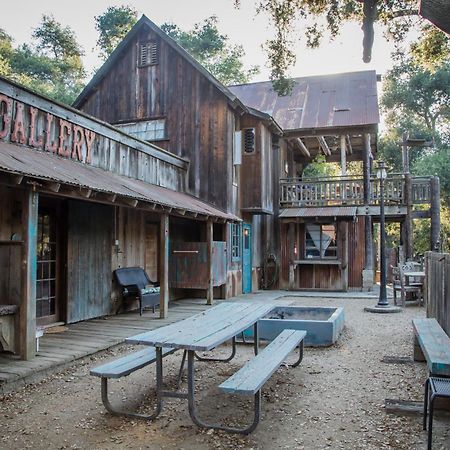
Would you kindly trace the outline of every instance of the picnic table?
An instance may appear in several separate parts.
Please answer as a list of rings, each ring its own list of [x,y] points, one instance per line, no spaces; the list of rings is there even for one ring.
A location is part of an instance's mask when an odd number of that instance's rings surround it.
[[[229,303],[220,304],[203,312],[181,321],[155,330],[143,333],[127,338],[125,342],[156,347],[156,392],[157,402],[156,409],[149,419],[151,420],[159,415],[162,409],[164,397],[184,398],[188,400],[189,413],[195,424],[204,427],[213,427],[204,423],[197,418],[195,406],[195,391],[194,387],[195,359],[206,361],[216,361],[220,359],[200,357],[196,352],[203,352],[212,350],[230,339],[232,343],[231,355],[221,361],[229,361],[234,357],[236,349],[236,336],[253,325],[255,334],[254,345],[254,351],[257,355],[259,345],[257,321],[272,310],[274,305],[267,303]],[[180,376],[187,355],[188,368],[187,372],[188,384],[188,392],[168,391],[163,389],[163,349],[179,349],[184,350],[182,365],[180,369]]]

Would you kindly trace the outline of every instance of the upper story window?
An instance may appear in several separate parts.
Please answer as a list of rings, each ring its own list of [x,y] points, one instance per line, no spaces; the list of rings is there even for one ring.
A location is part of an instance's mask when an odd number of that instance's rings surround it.
[[[116,124],[115,126],[130,135],[139,139],[147,141],[152,141],[163,140],[167,139],[166,134],[166,119],[153,119],[155,120],[150,120],[138,122],[133,122],[121,124]]]
[[[138,67],[143,67],[151,65],[156,65],[159,61],[158,46],[157,42],[153,41],[144,42],[139,44]]]
[[[336,224],[306,224],[305,231],[305,259],[336,259],[337,255]]]

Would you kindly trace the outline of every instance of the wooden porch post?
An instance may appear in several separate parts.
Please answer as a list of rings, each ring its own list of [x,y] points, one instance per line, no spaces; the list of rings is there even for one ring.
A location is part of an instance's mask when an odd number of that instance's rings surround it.
[[[405,173],[405,186],[404,184],[405,192],[406,216],[404,222],[404,250],[405,260],[411,259],[413,254],[413,243],[412,220],[412,181],[410,173]]]
[[[341,135],[340,140],[341,164],[341,175],[343,176],[347,175],[346,158],[346,137],[345,135]]]
[[[288,226],[287,237],[288,253],[289,275],[288,277],[289,281],[289,285],[288,289],[293,290],[295,286],[295,269],[296,265],[293,262],[296,258],[294,251],[295,236],[296,226],[294,223],[290,222]]]
[[[408,136],[406,132],[403,132],[402,137],[402,157],[403,173],[409,174],[409,150],[407,144]]]
[[[160,223],[160,294],[160,318],[166,318],[168,313],[169,293],[169,284],[168,280],[169,264],[169,216],[167,213],[161,214]]]
[[[209,218],[206,224],[207,255],[208,278],[207,283],[207,304],[212,306],[213,302],[213,221]]]
[[[34,192],[33,188],[28,188],[24,193],[22,207],[23,246],[21,272],[22,284],[20,310],[19,313],[19,350],[21,358],[25,360],[29,360],[36,356],[36,286],[37,264],[37,237],[38,215],[38,193]]]
[[[372,217],[369,215],[365,215],[365,239],[364,243],[365,247],[365,263],[362,276],[363,278],[363,289],[371,289],[373,285],[374,272],[373,263],[373,236]],[[363,168],[364,199],[364,204],[367,208],[370,204],[371,194],[370,176],[371,162],[371,151],[370,134],[366,133],[364,137]]]
[[[349,243],[348,239],[349,229],[349,225],[347,221],[342,221],[341,226],[342,240],[341,238],[342,246],[342,257],[341,255],[342,261],[341,271],[342,283],[342,288],[344,291],[348,291],[348,287],[349,283],[348,278],[348,249]]]
[[[440,183],[439,178],[435,176],[431,178],[430,185],[431,201],[430,209],[431,217],[431,230],[430,237],[431,251],[439,251],[440,227]]]

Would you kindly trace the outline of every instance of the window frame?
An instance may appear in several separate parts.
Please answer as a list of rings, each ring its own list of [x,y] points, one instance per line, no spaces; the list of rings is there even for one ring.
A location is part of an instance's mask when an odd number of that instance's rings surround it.
[[[306,223],[304,229],[304,250],[303,255],[305,260],[338,260],[338,227],[336,222],[330,222],[328,223]],[[314,225],[319,226],[320,238],[320,246],[318,250],[316,246],[307,246],[307,234],[309,232],[306,225]],[[323,252],[323,239],[322,237],[324,234],[322,230],[324,226],[333,226],[335,234],[335,245],[329,245]],[[322,253],[330,249],[334,249],[335,255],[333,256],[322,256]],[[319,251],[319,256],[308,256],[308,250],[312,250]]]
[[[241,261],[242,257],[242,223],[231,223],[230,237],[231,251],[231,258],[232,262],[237,262]]]
[[[159,45],[158,41],[154,40],[149,40],[147,41],[138,42],[137,67],[141,68],[158,65],[159,63]],[[142,63],[142,55],[143,47],[146,47],[147,51],[146,59],[146,63]],[[149,50],[152,46],[154,49],[154,58],[148,58]]]

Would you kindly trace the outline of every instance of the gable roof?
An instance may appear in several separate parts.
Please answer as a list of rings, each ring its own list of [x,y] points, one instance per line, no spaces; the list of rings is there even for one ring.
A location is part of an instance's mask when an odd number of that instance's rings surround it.
[[[108,72],[115,64],[122,53],[133,39],[143,27],[148,27],[192,65],[224,95],[225,95],[232,106],[243,110],[248,113],[247,109],[235,94],[233,93],[219,81],[172,38],[165,33],[154,23],[144,15],[142,16],[112,53],[79,95],[73,104],[74,108],[80,108],[92,91],[101,81]]]
[[[232,86],[228,87],[245,105],[266,113],[274,118],[285,132],[307,129],[334,128],[375,125],[379,123],[379,111],[377,97],[377,77],[375,71],[355,72],[295,78],[295,84],[292,92],[289,96],[280,97],[273,89],[271,81],[252,83]]]

